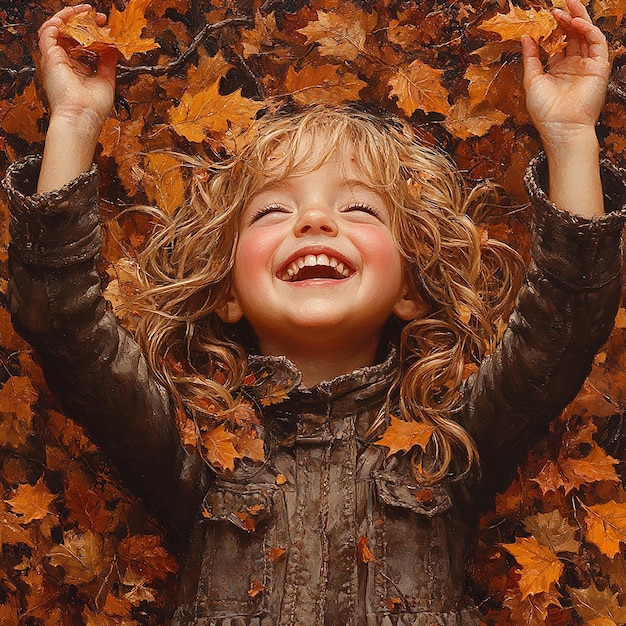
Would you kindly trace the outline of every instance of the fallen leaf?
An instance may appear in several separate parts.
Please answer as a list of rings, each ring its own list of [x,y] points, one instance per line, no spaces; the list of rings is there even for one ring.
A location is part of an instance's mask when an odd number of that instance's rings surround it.
[[[221,424],[208,432],[201,431],[200,437],[208,462],[212,465],[223,470],[234,471],[234,461],[242,457],[235,447],[237,442],[237,438],[234,434],[227,431],[225,424]]]
[[[318,20],[309,22],[307,26],[297,31],[307,36],[307,43],[319,43],[319,54],[326,56],[332,56],[342,59],[352,61],[356,59],[359,54],[363,52],[368,33],[372,31],[377,21],[377,15],[360,10],[350,4],[346,4],[343,9],[336,12],[317,11]]]
[[[587,588],[573,588],[569,587],[567,589],[573,600],[573,607],[583,620],[585,620],[585,624],[592,624],[595,626],[604,626],[610,624],[617,626],[626,623],[626,608],[619,604],[619,593],[613,593],[609,587],[605,587],[601,592],[593,581]]]
[[[400,452],[407,452],[417,445],[424,450],[435,430],[433,427],[422,422],[401,420],[391,415],[391,423],[380,439],[374,442],[375,445],[388,447],[387,457]]]
[[[620,550],[620,543],[626,543],[626,504],[612,501],[606,503],[589,506],[582,505],[586,512],[585,523],[587,528],[586,539],[597,546],[602,553],[612,559]]]
[[[44,483],[42,478],[33,486],[26,484],[19,485],[14,496],[7,501],[13,512],[17,515],[22,515],[21,522],[26,524],[36,520],[41,520],[50,514],[54,514],[50,507],[56,496],[50,492]]]
[[[581,543],[574,538],[578,530],[576,527],[570,525],[567,520],[562,516],[557,509],[549,513],[541,513],[527,517],[524,521],[524,526],[529,533],[542,545],[548,547],[553,553],[566,552],[571,552],[578,553]]]
[[[522,600],[529,596],[550,591],[552,585],[557,583],[564,569],[564,565],[550,549],[540,544],[534,537],[526,538],[517,537],[514,544],[502,544],[502,547],[512,554],[521,567],[519,584]]]
[[[147,23],[145,16],[145,10],[152,0],[129,0],[123,11],[118,11],[116,7],[112,6],[106,27],[96,26],[96,12],[92,10],[76,15],[65,25],[60,29],[62,34],[74,40],[83,48],[97,52],[109,47],[117,49],[127,60],[131,58],[133,54],[146,52],[160,47],[153,38],[142,38],[141,34]]]
[[[495,33],[500,35],[502,40],[520,40],[523,35],[527,35],[531,37],[536,41],[549,36],[556,27],[558,25],[551,12],[545,9],[535,10],[536,9],[523,10],[509,3],[509,12],[505,14],[499,14],[488,20],[482,22],[478,27],[482,30]]]
[[[219,92],[219,80],[197,94],[185,93],[179,104],[169,110],[169,121],[175,132],[192,142],[198,143],[203,141],[207,132],[223,133],[229,129],[231,125],[244,129],[249,126],[254,116],[263,105],[241,96],[241,90],[222,96]]]
[[[367,537],[360,535],[358,539],[357,546],[357,557],[360,562],[364,563],[371,562],[376,562],[376,558],[369,548],[369,541]]]
[[[63,534],[63,544],[54,546],[47,554],[50,564],[54,566],[62,566],[64,573],[64,581],[69,584],[84,584],[89,582],[101,573],[105,564],[102,558],[102,537],[87,530],[84,534],[71,530]]]
[[[407,115],[411,116],[419,108],[425,112],[436,112],[448,115],[450,111],[450,105],[448,101],[448,92],[441,82],[441,78],[444,72],[428,65],[419,60],[415,60],[407,67],[394,70],[393,74],[388,83],[391,88],[391,95],[397,97],[398,105]]]
[[[626,12],[626,5],[623,0],[593,0],[593,15],[595,19],[606,18],[615,18],[617,26],[620,26]]]
[[[305,104],[324,102],[337,104],[348,101],[355,101],[359,99],[359,91],[368,85],[353,74],[344,72],[341,66],[329,65],[308,65],[298,72],[291,65],[287,71],[285,82],[287,89],[296,101]]]

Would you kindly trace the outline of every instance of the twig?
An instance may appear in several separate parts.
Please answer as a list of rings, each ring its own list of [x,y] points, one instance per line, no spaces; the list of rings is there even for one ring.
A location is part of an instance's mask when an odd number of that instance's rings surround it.
[[[149,74],[153,76],[161,76],[175,71],[184,64],[187,60],[196,50],[199,46],[212,32],[229,26],[238,25],[250,25],[254,22],[249,18],[242,17],[219,21],[213,24],[206,24],[203,29],[197,33],[188,48],[176,59],[164,65],[148,66],[137,66],[119,73],[117,79],[119,83],[123,83],[127,82],[135,76],[139,74]]]

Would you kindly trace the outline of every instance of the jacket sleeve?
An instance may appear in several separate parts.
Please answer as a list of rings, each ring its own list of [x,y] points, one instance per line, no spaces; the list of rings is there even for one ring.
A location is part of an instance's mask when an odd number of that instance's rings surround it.
[[[144,499],[160,519],[176,530],[186,526],[194,512],[208,480],[204,464],[198,454],[186,452],[180,441],[169,396],[150,374],[146,360],[139,347],[125,330],[119,327],[102,294],[96,263],[101,241],[97,202],[97,173],[94,167],[58,191],[30,196],[36,184],[40,160],[34,156],[10,167],[4,182],[11,209],[9,259],[10,281],[10,305],[15,327],[35,348],[49,385],[59,399],[67,415],[83,425],[94,442],[106,451],[129,485]]]
[[[529,165],[525,182],[534,210],[533,232],[530,264],[507,328],[496,350],[483,363],[471,385],[464,416],[465,425],[478,447],[481,467],[481,491],[487,503],[495,492],[505,487],[512,477],[512,473],[529,446],[548,432],[549,424],[575,396],[589,373],[595,353],[608,338],[619,303],[622,281],[621,233],[626,213],[626,198],[623,173],[605,163],[602,171],[606,216],[588,220],[558,210],[549,200],[543,190],[547,187],[547,169],[544,156],[540,156]]]

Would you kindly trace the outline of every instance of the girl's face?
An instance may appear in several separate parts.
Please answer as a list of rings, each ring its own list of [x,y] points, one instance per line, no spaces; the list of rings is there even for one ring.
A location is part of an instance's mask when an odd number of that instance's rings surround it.
[[[364,183],[347,151],[334,156],[316,170],[277,181],[269,180],[250,200],[243,213],[234,267],[234,293],[223,314],[224,319],[232,322],[244,316],[256,333],[263,354],[289,354],[295,344],[338,347],[360,341],[362,346],[370,343],[374,354],[384,324],[393,312],[405,319],[415,316],[416,304],[403,298],[403,266],[401,256],[391,232],[391,217],[387,203],[378,193]]]

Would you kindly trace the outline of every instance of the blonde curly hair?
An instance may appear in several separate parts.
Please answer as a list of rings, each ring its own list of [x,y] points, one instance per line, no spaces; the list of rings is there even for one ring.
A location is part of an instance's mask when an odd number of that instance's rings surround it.
[[[445,155],[419,141],[408,123],[393,116],[382,117],[353,108],[341,108],[318,105],[298,112],[278,111],[264,115],[248,132],[249,139],[234,157],[211,165],[200,159],[186,158],[191,173],[189,201],[172,216],[155,212],[159,225],[139,257],[143,287],[134,305],[142,311],[136,336],[157,376],[193,420],[200,415],[235,410],[238,391],[246,375],[249,338],[242,342],[216,313],[229,297],[240,218],[249,199],[273,176],[287,177],[314,170],[347,146],[365,182],[389,202],[392,232],[403,257],[408,296],[424,305],[424,316],[405,323],[399,336],[399,370],[375,427],[380,430],[394,410],[405,420],[420,420],[435,428],[428,454],[413,455],[414,472],[420,480],[437,481],[453,470],[462,474],[479,461],[475,444],[453,415],[463,407],[462,383],[494,346],[519,286],[521,261],[507,245],[491,239],[473,220],[493,201],[492,186],[482,185],[465,194],[464,181]],[[307,148],[311,137],[323,136],[324,150],[313,155]],[[464,462],[454,463],[459,448]]]

